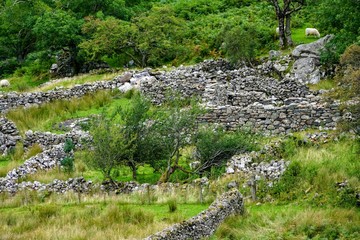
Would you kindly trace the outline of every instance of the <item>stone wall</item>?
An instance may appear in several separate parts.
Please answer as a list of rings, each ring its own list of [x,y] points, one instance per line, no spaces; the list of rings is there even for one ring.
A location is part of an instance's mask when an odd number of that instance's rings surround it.
[[[302,130],[308,128],[324,128],[331,129],[335,127],[340,115],[337,102],[328,103],[323,101],[322,97],[316,92],[310,91],[307,86],[291,78],[287,78],[280,81],[268,76],[264,72],[263,67],[255,68],[244,67],[239,69],[232,69],[222,61],[206,61],[198,65],[187,67],[181,67],[173,71],[152,73],[155,77],[141,82],[141,91],[146,95],[156,104],[162,104],[168,91],[175,91],[180,92],[182,96],[197,96],[209,112],[199,120],[206,122],[220,123],[231,129],[242,127],[246,127],[276,134]]]
[[[48,148],[61,143],[64,143],[66,139],[71,139],[73,143],[74,143],[76,148],[81,148],[83,143],[91,140],[91,138],[90,133],[79,130],[75,130],[75,129],[63,134],[54,134],[50,132],[41,132],[29,130],[25,132],[24,147],[29,147],[36,143],[40,145],[43,149],[48,149]]]
[[[208,209],[202,212],[198,215],[189,219],[190,220],[180,223],[176,224],[160,232],[150,236],[145,239],[148,240],[166,240],[173,239],[171,240],[194,239],[202,239],[211,236],[215,232],[217,228],[225,219],[231,215],[238,214],[242,214],[244,211],[244,205],[242,195],[238,192],[239,191],[235,189],[226,193],[221,196],[214,202],[210,205]]]
[[[268,131],[274,133],[283,133],[315,127],[334,128],[340,116],[337,102],[325,103],[317,92],[310,91],[307,86],[292,78],[285,78],[281,81],[268,76],[268,72],[262,65],[255,68],[244,67],[237,69],[232,69],[227,61],[221,60],[215,61],[209,60],[194,66],[176,68],[169,71],[154,71],[150,69],[146,69],[141,72],[129,72],[119,76],[110,81],[102,81],[89,84],[78,85],[70,89],[59,89],[46,92],[20,93],[3,93],[0,97],[0,112],[5,112],[10,109],[20,106],[29,106],[35,104],[39,104],[57,99],[68,99],[74,97],[79,97],[98,90],[118,88],[122,90],[125,85],[140,86],[140,90],[156,104],[160,104],[164,101],[166,93],[170,90],[179,92],[183,96],[197,96],[201,102],[210,112],[200,120],[221,123],[230,128],[234,128],[246,126],[259,130]]]
[[[7,153],[9,149],[14,148],[16,145],[17,141],[21,140],[21,138],[17,129],[14,123],[6,118],[0,117],[0,153],[6,154]]]
[[[92,84],[76,85],[75,87],[68,89],[58,89],[45,92],[39,92],[19,93],[15,92],[5,93],[0,94],[0,112],[6,112],[7,110],[21,106],[27,107],[35,104],[39,104],[59,99],[69,99],[73,97],[80,97],[86,95],[84,94],[95,92],[99,90],[109,89],[113,89],[122,85],[122,84],[117,81],[100,81]]]

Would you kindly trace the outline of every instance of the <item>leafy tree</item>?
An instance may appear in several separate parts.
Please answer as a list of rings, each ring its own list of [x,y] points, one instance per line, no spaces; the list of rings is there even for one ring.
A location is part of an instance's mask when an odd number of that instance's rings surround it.
[[[132,104],[126,108],[120,108],[115,112],[119,119],[119,124],[123,125],[120,130],[119,134],[123,135],[123,140],[125,143],[132,151],[128,151],[122,158],[131,169],[133,174],[133,179],[136,180],[136,174],[137,166],[146,163],[154,164],[157,160],[163,158],[166,151],[161,143],[159,135],[155,133],[152,120],[150,120],[150,111],[151,103],[139,94],[136,94],[132,99]]]
[[[184,100],[175,96],[174,98],[168,101],[168,107],[161,111],[156,123],[157,124],[157,128],[162,137],[164,147],[167,149],[166,166],[165,170],[159,180],[159,182],[167,182],[172,174],[178,169],[185,171],[179,164],[181,149],[193,143],[193,136],[197,128],[197,118],[202,112],[202,111],[193,99],[190,105],[186,107],[184,105]]]
[[[110,56],[123,54],[127,55],[129,59],[137,60],[136,53],[136,36],[138,33],[138,29],[132,24],[128,22],[109,17],[104,20],[98,18],[88,17],[86,21],[82,28],[83,33],[89,37],[87,40],[82,42],[79,46],[84,52],[87,57],[91,60],[100,60],[104,55]],[[138,65],[142,63],[137,62]]]
[[[223,48],[229,61],[235,64],[238,64],[243,62],[250,63],[253,61],[256,55],[256,51],[259,45],[259,43],[256,37],[256,30],[253,28],[249,28],[246,30],[240,27],[236,27],[228,32],[225,37],[223,45]]]
[[[212,128],[207,127],[202,129],[197,132],[195,140],[195,146],[196,150],[195,159],[200,161],[200,165],[195,171],[201,175],[206,172],[210,171],[212,167],[220,167],[224,165],[233,155],[253,150],[255,149],[254,138],[250,134],[240,130],[233,132],[227,132],[221,128]]]
[[[344,52],[347,47],[354,43],[360,43],[360,18],[359,14],[360,9],[360,5],[358,0],[323,0],[316,6],[317,10],[314,14],[314,16],[317,20],[319,25],[325,32],[335,34],[335,36],[326,47],[326,51],[323,52],[321,58],[322,62],[330,65],[333,64],[338,64],[340,57]]]
[[[150,65],[157,66],[181,56],[185,51],[182,43],[186,25],[181,19],[175,17],[174,12],[169,8],[161,7],[163,8],[153,8],[151,12],[135,18],[132,23],[109,17],[104,20],[93,18],[87,18],[87,22],[83,25],[83,32],[88,35],[90,39],[81,43],[80,46],[91,59],[100,59],[105,55],[110,56],[124,54],[128,56],[129,60],[133,60],[137,66],[144,67]]]
[[[125,140],[124,135],[120,134],[122,126],[113,123],[113,119],[107,118],[104,113],[96,119],[95,118],[90,131],[92,135],[93,139],[90,147],[91,151],[90,157],[88,160],[88,164],[93,168],[101,171],[105,179],[106,178],[111,179],[111,172],[115,167],[120,165],[125,155],[129,154],[129,152],[134,151],[130,148],[131,142],[127,145]]]
[[[77,60],[78,49],[77,46],[81,39],[81,30],[82,20],[77,20],[71,13],[60,10],[46,11],[42,16],[37,19],[35,24],[33,30],[37,38],[37,44],[40,49],[49,49],[53,52],[61,51],[69,53],[70,63],[75,73],[79,70],[79,64]]]
[[[154,66],[158,66],[164,63],[175,59],[186,52],[182,45],[184,39],[184,35],[187,31],[187,26],[184,20],[175,16],[175,13],[173,9],[169,7],[153,7],[150,12],[134,19],[134,24],[137,26],[138,30],[137,40],[138,44],[136,48],[142,58],[138,61],[141,62],[141,66],[145,66],[149,65]]]
[[[43,11],[43,6],[34,0],[28,1],[3,1],[0,13],[0,60],[15,58],[19,66],[24,62],[26,56],[35,49],[36,38],[32,31],[33,25],[35,24],[37,16]],[[1,69],[0,74],[2,74]]]

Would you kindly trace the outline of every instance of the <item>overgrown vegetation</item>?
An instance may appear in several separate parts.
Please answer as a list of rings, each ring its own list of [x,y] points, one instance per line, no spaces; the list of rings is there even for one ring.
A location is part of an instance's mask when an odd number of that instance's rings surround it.
[[[178,65],[182,63],[193,63],[209,57],[214,58],[226,56],[234,62],[245,60],[252,61],[258,56],[278,46],[278,38],[274,29],[279,25],[272,1],[222,1],[218,0],[202,1],[174,0],[129,1],[121,0],[111,1],[105,0],[100,2],[79,0],[73,1],[15,1],[11,0],[1,3],[0,20],[0,77],[17,76],[21,81],[14,80],[13,88],[20,90],[39,85],[50,78],[49,69],[51,64],[62,58],[70,70],[69,74],[77,74],[89,62],[107,62],[111,67],[158,66],[165,64]],[[323,0],[315,2],[305,1],[291,1],[303,7],[300,12],[294,12],[298,7],[290,3],[290,8],[284,8],[286,20],[283,42],[291,36],[291,32],[300,30],[302,36],[294,35],[294,43],[306,41],[304,34],[305,27],[318,27],[322,35],[329,33],[337,34],[322,59],[329,63],[337,62],[346,47],[359,40],[359,21],[357,0]],[[286,7],[280,0],[280,8]],[[291,19],[291,26],[287,21]]]
[[[20,108],[9,111],[5,116],[14,121],[22,134],[27,130],[63,132],[61,121],[82,117],[92,117],[92,123],[82,126],[95,137],[87,148],[72,154],[73,145],[67,140],[66,150],[67,156],[61,163],[65,171],[40,171],[19,181],[53,182],[54,178],[63,180],[80,176],[98,183],[106,178],[119,181],[136,180],[140,183],[175,182],[189,182],[196,178],[206,176],[213,181],[209,186],[189,192],[187,187],[176,192],[157,194],[150,192],[114,196],[96,192],[84,197],[81,204],[73,194],[58,195],[47,192],[23,191],[14,196],[0,193],[0,223],[1,239],[49,239],[55,236],[62,239],[101,239],[142,238],[173,223],[182,221],[204,209],[206,205],[193,205],[188,203],[210,202],[224,190],[227,182],[236,181],[247,200],[250,191],[243,175],[223,176],[225,163],[232,155],[259,149],[266,142],[273,140],[241,131],[227,132],[222,129],[198,124],[195,119],[203,112],[195,102],[173,96],[161,107],[155,107],[135,92],[124,95],[116,91],[103,91],[70,100],[60,100],[25,109]],[[180,0],[51,1],[11,1],[0,2],[0,77],[10,77],[11,86],[4,91],[32,89],[50,79],[49,66],[58,59],[67,59],[72,74],[78,73],[85,64],[91,62],[105,62],[114,67],[137,67],[169,65],[198,62],[206,58],[226,57],[235,64],[249,64],[278,45],[275,29],[278,24],[274,10],[269,1],[202,0],[198,1]],[[329,96],[348,102],[342,106],[345,118],[338,132],[330,132],[327,142],[312,142],[304,137],[306,133],[296,133],[289,137],[283,138],[275,153],[264,153],[263,159],[282,158],[291,162],[281,179],[270,184],[265,181],[257,181],[257,203],[247,202],[247,215],[231,218],[223,224],[212,239],[356,239],[360,238],[359,199],[360,187],[359,98],[359,5],[357,0],[322,0],[306,2],[301,11],[291,15],[292,36],[295,44],[306,43],[316,40],[304,37],[304,28],[317,27],[323,35],[334,32],[335,36],[322,54],[321,61],[331,68],[339,62],[335,77],[319,84],[314,89],[332,89]],[[19,142],[8,154],[0,157],[0,178],[42,150],[38,144],[26,150]],[[90,81],[112,79],[113,74],[83,76],[41,87],[36,90],[48,90],[58,86],[69,86]],[[195,161],[195,169],[188,166]]]

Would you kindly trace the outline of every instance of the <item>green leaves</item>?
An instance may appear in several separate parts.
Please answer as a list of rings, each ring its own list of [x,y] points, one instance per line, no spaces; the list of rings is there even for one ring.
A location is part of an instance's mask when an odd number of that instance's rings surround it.
[[[80,42],[81,38],[80,33],[80,28],[83,20],[78,20],[73,16],[69,13],[62,10],[56,10],[54,11],[45,12],[42,16],[37,19],[35,24],[33,30],[38,40],[38,45],[43,48],[47,47],[56,50],[60,49],[64,47],[75,46]]]

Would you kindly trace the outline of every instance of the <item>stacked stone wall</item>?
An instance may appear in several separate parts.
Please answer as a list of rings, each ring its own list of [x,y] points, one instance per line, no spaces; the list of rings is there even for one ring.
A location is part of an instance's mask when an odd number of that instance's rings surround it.
[[[256,130],[279,134],[311,128],[317,128],[332,129],[336,127],[336,123],[341,117],[337,102],[326,103],[317,92],[310,91],[308,87],[291,78],[280,80],[275,79],[264,74],[262,70],[245,67],[238,69],[231,69],[222,61],[218,61],[219,66],[215,67],[216,61],[208,61],[198,65],[189,67],[181,67],[173,71],[156,73],[156,78],[150,78],[146,81],[141,81],[141,91],[146,95],[156,104],[161,104],[164,100],[168,91],[180,92],[181,96],[195,96],[199,98],[204,106],[209,110],[207,114],[199,119],[205,122],[220,123],[229,128],[247,127]],[[212,68],[207,67],[210,64]]]
[[[239,190],[234,189],[224,194],[218,198],[215,202],[210,205],[208,209],[202,212],[198,215],[186,221],[179,223],[167,228],[160,232],[146,238],[145,240],[166,240],[171,239],[175,240],[188,239],[203,239],[212,235],[216,230],[219,225],[228,217],[235,214],[240,214],[244,212],[244,205],[242,195],[237,191]]]

